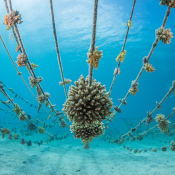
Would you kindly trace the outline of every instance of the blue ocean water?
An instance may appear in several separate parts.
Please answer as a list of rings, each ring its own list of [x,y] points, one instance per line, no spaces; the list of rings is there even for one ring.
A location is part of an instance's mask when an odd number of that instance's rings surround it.
[[[41,85],[45,92],[49,92],[51,96],[50,100],[52,104],[56,104],[56,109],[61,110],[66,99],[63,87],[59,85],[61,78],[57,58],[53,33],[49,1],[35,0],[13,0],[12,5],[14,10],[18,10],[21,14],[23,23],[18,25],[18,27],[22,40],[30,61],[40,66],[35,71],[36,75],[44,77]],[[59,1],[53,0],[56,29],[64,76],[72,80],[72,84],[77,81],[81,74],[85,77],[88,75],[87,52],[90,47],[92,30],[94,0],[87,1],[83,0],[69,0]],[[139,80],[138,93],[134,96],[130,95],[127,100],[127,106],[123,105],[121,108],[121,113],[116,115],[112,123],[108,123],[109,129],[105,132],[110,133],[115,139],[123,133],[127,132],[139,123],[139,121],[147,116],[147,111],[152,111],[156,106],[156,101],[160,102],[172,85],[172,81],[175,80],[175,39],[172,37],[171,44],[166,44],[159,42],[151,57],[150,62],[157,71],[150,73],[144,71]],[[125,49],[127,51],[124,62],[120,64],[121,74],[117,76],[112,92],[111,97],[114,105],[120,105],[119,99],[124,98],[130,88],[132,80],[135,80],[142,66],[142,60],[144,56],[147,56],[155,39],[155,30],[161,26],[168,6],[160,6],[158,0],[154,1],[150,0],[145,1],[137,0],[132,20],[132,26],[129,33]],[[121,51],[127,28],[126,23],[129,19],[131,12],[133,1],[129,0],[124,1],[104,0],[99,0],[97,22],[96,44],[103,53],[103,58],[100,60],[98,69],[93,71],[93,77],[109,90],[113,77],[114,70],[117,65],[115,59]],[[18,75],[6,52],[0,41],[0,79],[3,83],[29,102],[37,106],[38,104],[28,90],[23,82]],[[18,54],[16,51],[16,42],[13,36],[12,30],[5,31],[6,27],[3,23],[4,16],[6,12],[4,1],[0,1],[0,33],[6,45],[13,60],[16,61]],[[13,101],[19,104],[25,112],[36,118],[47,121],[47,116],[42,109],[39,115],[36,109],[31,107],[18,97]],[[20,130],[26,130],[22,123],[16,119],[15,121],[9,119],[10,115],[0,111],[0,115],[8,118],[2,118],[0,125],[2,127],[13,128],[14,126]],[[172,93],[162,105],[162,109],[155,112],[154,116],[160,113],[167,116],[172,112],[172,108],[175,107],[175,97]],[[69,133],[69,137],[73,138],[73,134],[70,133],[69,128],[60,129],[58,125],[47,130],[54,135],[57,131],[61,135]],[[175,33],[175,23],[174,19],[175,13],[175,9],[172,9],[170,15],[166,24],[166,28],[170,28],[173,33]],[[19,68],[28,84],[29,75],[25,67]],[[10,111],[11,110],[0,103],[0,108]],[[4,101],[8,100],[0,93],[0,99]],[[107,149],[115,145],[109,144],[104,146]],[[170,136],[159,135],[160,138],[165,139]],[[172,125],[175,120],[173,115],[170,119]],[[39,135],[33,135],[34,140],[39,139]],[[100,139],[94,139],[94,143],[97,145]],[[14,94],[7,90],[12,99]],[[76,144],[82,147],[80,139]],[[162,146],[162,141],[155,144]],[[149,139],[140,146],[146,145]],[[37,90],[32,89],[35,95]],[[168,139],[168,141],[172,140],[174,136]],[[144,125],[143,130],[148,129]],[[155,146],[150,144],[150,147]],[[151,125],[154,126],[156,122]],[[17,122],[18,124],[12,124]]]

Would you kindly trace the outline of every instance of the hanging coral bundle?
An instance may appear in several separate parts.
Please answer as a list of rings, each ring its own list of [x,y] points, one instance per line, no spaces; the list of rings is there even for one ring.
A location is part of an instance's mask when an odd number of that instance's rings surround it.
[[[73,121],[72,125],[70,126],[71,130],[75,135],[74,137],[76,138],[80,138],[82,140],[83,144],[85,140],[92,141],[92,138],[102,134],[103,132],[102,121],[106,119],[106,116],[110,117],[113,112],[109,111],[112,109],[112,99],[110,99],[108,93],[106,93],[105,85],[104,87],[100,83],[95,81],[97,80],[93,80],[91,87],[88,82],[88,75],[85,80],[82,74],[78,81],[75,81],[75,86],[71,85],[69,90],[68,97],[65,103],[63,104],[64,108],[62,109],[68,117],[69,121]]]
[[[18,66],[19,67],[23,66],[21,67],[26,66],[26,57],[24,53],[21,53],[21,55],[18,55],[17,60],[19,61],[16,61],[16,62]]]
[[[170,121],[166,120],[164,115],[160,114],[157,114],[156,119],[155,117],[157,124],[158,122],[158,126],[161,132],[164,134],[168,133],[169,127],[169,125],[167,124],[172,123]]]
[[[171,40],[171,38],[173,38],[172,34],[173,35],[173,33],[171,31],[171,29],[164,29],[164,28],[162,25],[161,28],[157,29],[156,32],[156,38],[159,42],[161,39],[164,44],[167,44],[165,43],[170,44]]]
[[[12,14],[5,15],[4,18],[4,23],[7,27],[6,30],[8,30],[16,24],[18,24],[22,23],[21,18],[21,16],[18,11],[14,11],[14,10],[10,13]]]
[[[161,1],[160,4],[161,5],[165,5],[163,6],[167,5],[165,6],[171,6],[169,7],[175,8],[175,0],[158,0]]]
[[[27,79],[29,79],[29,83],[33,89],[38,83],[42,82],[43,78],[40,76],[37,77],[39,78],[32,77],[32,76]]]
[[[150,72],[148,73],[153,72],[156,70],[150,63],[149,63],[145,63],[144,66],[144,70],[145,68],[146,72]]]
[[[88,57],[88,60],[86,61],[89,65],[89,62],[96,70],[98,68],[99,62],[99,61],[102,57],[103,56],[102,51],[98,51],[98,47],[96,47],[94,52],[93,53],[89,52],[87,53]]]
[[[119,59],[122,64],[123,62],[127,51],[125,50],[123,51],[117,56],[116,61],[119,61]]]

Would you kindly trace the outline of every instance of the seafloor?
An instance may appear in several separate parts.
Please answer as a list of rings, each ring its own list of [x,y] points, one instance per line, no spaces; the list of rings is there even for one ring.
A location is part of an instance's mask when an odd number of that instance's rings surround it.
[[[55,141],[48,144],[44,144],[40,146],[36,145],[29,147],[20,144],[16,141],[10,141],[6,138],[0,138],[0,174],[3,175],[108,175],[112,174],[117,175],[171,175],[175,174],[175,170],[174,153],[168,149],[166,152],[159,150],[155,152],[150,151],[138,153],[131,152],[120,146],[116,144],[105,142],[101,139],[97,139],[89,145],[91,148],[87,150],[83,149],[83,145],[79,141],[72,138],[72,136],[68,136],[68,138],[63,140]],[[155,140],[150,141],[146,139],[141,142],[136,142],[128,143],[129,147],[144,149],[149,149],[152,144],[155,147],[160,147],[160,142]]]

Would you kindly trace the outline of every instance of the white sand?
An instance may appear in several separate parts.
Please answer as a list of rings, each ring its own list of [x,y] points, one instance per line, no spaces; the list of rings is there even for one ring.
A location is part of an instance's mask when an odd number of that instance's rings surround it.
[[[20,144],[19,141],[10,141],[6,138],[4,139],[0,138],[0,175],[112,175],[110,174],[119,175],[175,175],[175,153],[169,150],[165,152],[159,151],[156,153],[151,152],[143,153],[138,154],[131,153],[122,147],[116,144],[106,143],[100,140],[96,140],[90,144],[91,149],[84,150],[82,145],[79,140],[75,140],[70,137],[66,140],[58,141],[54,141],[48,145],[44,144],[40,146],[34,144],[30,147]]]

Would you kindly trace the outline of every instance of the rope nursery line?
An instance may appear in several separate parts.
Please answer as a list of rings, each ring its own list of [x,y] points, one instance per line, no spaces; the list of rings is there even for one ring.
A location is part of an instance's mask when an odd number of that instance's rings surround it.
[[[9,96],[5,91],[2,84],[1,86],[0,84],[0,90],[3,95],[8,99],[15,108],[14,111],[17,112],[15,113],[19,115],[19,120],[21,121],[25,121],[25,120],[36,127],[37,129],[38,127],[39,132],[42,134],[47,134],[51,139],[52,137],[52,135],[51,135],[47,132],[44,130],[44,128],[36,126],[36,125],[32,123],[30,119],[29,120],[30,116],[28,119],[28,116],[25,116],[26,113],[20,109],[20,107],[12,101],[12,100]]]
[[[121,53],[125,52],[124,51],[124,50],[128,36],[129,30],[131,28],[132,22],[131,24],[133,14],[136,1],[137,0],[134,0],[133,3],[132,9],[129,21],[127,22],[127,26],[128,26],[126,34],[122,48]],[[109,94],[110,96],[111,94],[111,92],[115,81],[118,73],[119,75],[120,73],[120,69],[119,68],[121,61],[121,56],[118,61],[117,69],[116,67],[114,71],[114,76],[110,87]]]
[[[45,128],[50,124],[48,124],[44,121],[42,121],[33,117],[28,114],[27,113],[27,117],[31,119],[35,120],[35,122],[36,124],[41,123],[42,123],[44,128]],[[13,111],[13,110],[8,104],[7,106],[7,102],[2,102],[4,101],[0,100],[1,103],[5,105]],[[8,98],[8,95],[7,97],[5,92],[4,94],[5,91],[6,90],[0,92],[4,93],[2,94]],[[54,123],[56,123],[56,118],[55,121],[54,119],[52,123],[56,124]],[[49,117],[47,119],[48,121],[51,117],[51,116],[50,114]],[[5,86],[3,85],[5,84],[0,84],[1,87]],[[8,103],[11,103],[10,99],[9,101],[8,99]],[[12,98],[11,100],[13,100]]]
[[[143,123],[147,122],[146,125],[147,123],[147,127],[153,120],[152,114],[158,109],[161,109],[161,106],[162,104],[175,89],[175,81],[172,82],[172,87],[170,88],[168,92],[163,98],[160,102],[161,103],[157,103],[156,101],[156,105],[157,104],[155,108],[152,112],[148,111],[147,113],[147,117],[140,121],[138,125],[134,128],[130,128],[132,129],[128,132],[124,134],[113,142],[117,143],[120,143],[120,140],[124,141],[124,138],[129,135],[133,135],[131,134],[136,131],[140,125],[141,126]]]
[[[20,72],[15,63],[10,55],[10,54],[0,34],[0,38],[3,44],[4,48],[5,48],[7,53],[15,68],[17,72],[17,73],[20,77],[30,92],[37,102],[38,102],[35,96],[30,88],[24,79],[21,72]],[[43,110],[48,114],[49,114],[46,109],[42,107]]]
[[[52,19],[53,32],[54,36],[56,49],[58,62],[59,63],[59,67],[60,71],[63,84],[64,90],[66,97],[67,99],[67,92],[65,82],[63,71],[61,60],[61,59],[59,51],[57,37],[55,24],[54,17],[53,5],[52,0],[50,0],[51,15]]]
[[[15,94],[14,98],[18,97],[24,101],[31,106],[29,107],[33,107],[32,106],[36,108],[38,107],[34,105],[26,100],[22,97],[20,96],[16,93],[15,93],[13,89],[9,88],[3,83],[2,82],[1,80],[0,83],[1,85],[2,83],[4,87],[5,87],[14,94]]]
[[[148,55],[148,56],[143,58],[143,65],[139,73],[134,81],[132,81],[131,86],[129,90],[124,98],[125,99],[119,99],[120,103],[121,102],[119,106],[114,106],[114,108],[116,111],[116,112],[120,113],[121,111],[121,109],[120,109],[123,104],[127,105],[127,103],[126,99],[128,98],[129,94],[135,95],[137,93],[138,89],[137,90],[138,83],[137,83],[140,77],[144,70],[148,71],[149,72],[153,72],[155,70],[149,63],[149,61],[153,52],[156,47],[158,42],[161,40],[165,43],[169,43],[169,40],[171,37],[171,35],[169,39],[169,37],[168,35],[166,42],[163,41],[163,38],[160,38],[159,36],[156,36],[156,40],[154,41],[150,51]],[[168,7],[168,8],[165,15],[162,26],[165,27],[165,25],[167,21],[168,17],[170,13],[171,7]],[[159,29],[156,31],[157,35],[159,34],[158,32]],[[161,32],[163,32],[162,30]]]
[[[38,102],[40,102],[39,97],[44,98],[44,101],[42,99],[42,104],[43,102],[47,103],[51,109],[59,119],[61,128],[62,127],[64,127],[68,126],[64,119],[57,110],[54,109],[54,106],[56,105],[52,105],[52,104],[48,98],[50,95],[51,94],[47,93],[49,96],[47,97],[42,88],[40,84],[40,80],[39,82],[34,72],[34,63],[32,66],[31,63],[30,64],[29,59],[26,53],[20,36],[16,23],[14,25],[16,34],[23,52],[21,55],[21,57],[18,56],[18,63],[20,67],[22,66],[26,66],[30,75],[31,75],[31,79],[35,82],[38,82],[33,85],[36,86],[37,91],[38,95]],[[11,0],[9,0],[10,10],[11,10],[11,14],[13,14],[17,13],[17,11],[13,11],[12,7]],[[41,103],[39,103],[38,112],[42,106]],[[5,0],[5,5],[8,9],[7,3]],[[51,117],[55,120],[55,119],[52,115]]]
[[[89,52],[92,53],[95,51],[95,44],[96,40],[95,42],[96,38],[96,30],[97,16],[98,2],[98,0],[94,0],[94,11],[93,22],[92,33],[91,44]],[[91,63],[89,66],[89,83],[91,87],[92,82],[93,70],[93,66]]]
[[[148,132],[157,127],[159,127],[159,124],[155,125],[155,126],[147,130],[147,131],[144,131],[142,134],[139,134],[145,136]],[[167,118],[163,119],[162,121],[165,121],[168,120],[175,113],[175,108],[173,108],[173,112],[170,115],[169,114]],[[164,128],[167,129],[167,128]],[[166,126],[165,127],[166,127]]]

